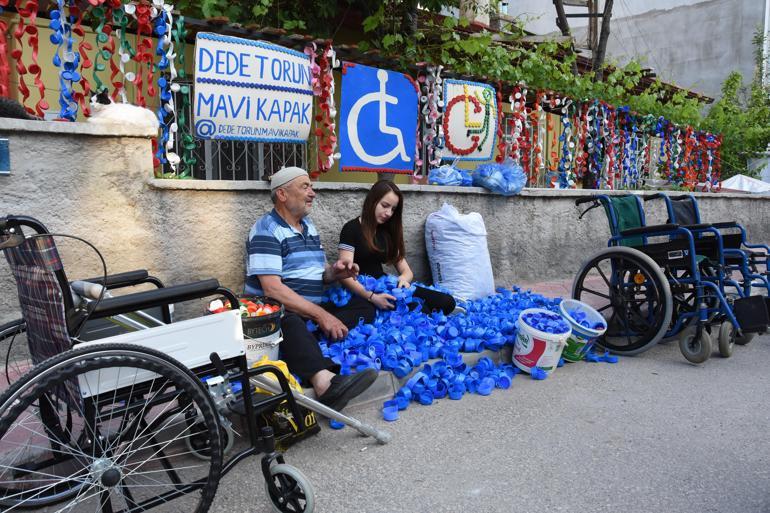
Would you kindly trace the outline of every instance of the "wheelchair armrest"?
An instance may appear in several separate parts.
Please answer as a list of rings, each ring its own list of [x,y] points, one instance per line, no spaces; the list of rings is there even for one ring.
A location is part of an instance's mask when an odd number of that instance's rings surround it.
[[[699,223],[701,224],[685,225],[680,225],[680,228],[684,228],[688,230],[695,231],[701,231],[710,229],[714,228],[714,225],[709,223]]]
[[[719,229],[730,228],[740,228],[740,226],[737,222],[731,221],[733,222],[725,222],[711,223],[711,225],[715,228]]]
[[[663,224],[661,225],[655,225],[647,226],[621,231],[620,234],[621,236],[626,237],[649,234],[659,232],[669,232],[677,230],[680,226],[676,224]]]
[[[146,291],[110,298],[106,298],[99,302],[95,309],[91,314],[90,318],[101,318],[148,308],[196,299],[220,293],[235,296],[229,291],[221,287],[216,279],[209,279],[196,282]],[[237,304],[237,297],[234,304]]]
[[[126,287],[136,285],[147,282],[150,277],[147,270],[137,270],[109,275],[105,278],[103,276],[86,279],[81,281],[103,285],[109,289]]]

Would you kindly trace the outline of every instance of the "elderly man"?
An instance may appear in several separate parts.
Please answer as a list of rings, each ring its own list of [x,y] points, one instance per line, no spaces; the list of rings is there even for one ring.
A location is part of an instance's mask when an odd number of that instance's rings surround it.
[[[311,320],[332,340],[341,340],[360,319],[370,323],[375,317],[375,306],[355,296],[346,307],[340,308],[330,304],[321,304],[323,284],[358,275],[357,264],[338,261],[330,266],[326,260],[316,228],[308,216],[316,194],[307,172],[301,168],[291,167],[279,170],[271,179],[271,198],[275,208],[256,221],[250,232],[247,244],[247,272],[245,291],[247,295],[267,295],[283,303],[287,312],[281,322],[284,340],[281,344],[281,354],[293,374],[312,386],[319,401],[337,410],[344,408],[351,399],[362,392],[375,381],[377,373],[372,369],[348,376],[337,375],[339,367],[321,353],[317,340],[307,328],[307,320]]]

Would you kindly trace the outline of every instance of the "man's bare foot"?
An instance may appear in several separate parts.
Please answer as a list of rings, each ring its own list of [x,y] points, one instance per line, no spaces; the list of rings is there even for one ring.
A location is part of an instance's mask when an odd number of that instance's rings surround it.
[[[310,378],[310,381],[315,393],[315,397],[319,397],[325,393],[328,389],[331,383],[331,379],[336,375],[328,370],[324,369],[324,370],[319,371]]]

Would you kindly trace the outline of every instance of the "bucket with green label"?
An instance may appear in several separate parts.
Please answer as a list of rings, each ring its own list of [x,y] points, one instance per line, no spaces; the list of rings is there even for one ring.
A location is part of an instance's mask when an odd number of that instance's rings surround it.
[[[603,335],[607,327],[606,321],[599,311],[580,301],[572,299],[564,299],[560,305],[560,312],[570,325],[572,329],[571,333],[562,352],[562,356],[566,361],[575,362],[582,360],[591,348],[597,339]]]

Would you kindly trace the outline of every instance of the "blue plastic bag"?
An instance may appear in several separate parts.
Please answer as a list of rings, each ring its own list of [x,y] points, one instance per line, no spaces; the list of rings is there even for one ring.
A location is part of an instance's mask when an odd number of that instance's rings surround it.
[[[431,169],[428,176],[428,183],[432,185],[440,185],[457,186],[462,185],[463,177],[459,169],[447,164],[437,168]]]
[[[483,187],[493,192],[506,196],[512,196],[520,193],[526,183],[527,177],[520,165],[510,159],[506,159],[502,164],[484,164],[479,166],[473,174],[473,185]]]
[[[457,158],[450,164],[446,164],[430,170],[428,176],[428,183],[432,185],[463,186],[472,186],[472,172],[456,167],[458,160]]]

